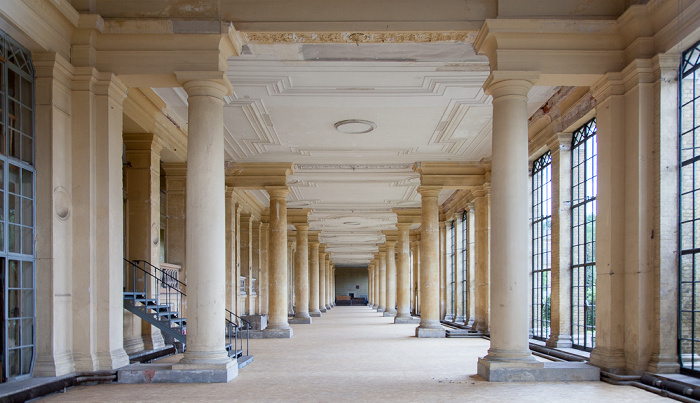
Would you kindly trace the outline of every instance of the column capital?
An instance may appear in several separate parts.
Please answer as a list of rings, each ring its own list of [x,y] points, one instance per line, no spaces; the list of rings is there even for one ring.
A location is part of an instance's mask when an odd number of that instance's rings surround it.
[[[293,223],[294,227],[295,226],[297,233],[297,234],[302,233],[308,233],[308,230],[310,226],[308,223]]]
[[[182,71],[175,73],[177,79],[182,85],[189,96],[209,96],[221,99],[226,95],[233,92],[233,87],[225,72],[217,71]]]
[[[540,76],[539,72],[502,72],[494,71],[487,79],[483,86],[485,93],[495,98],[512,95],[521,96],[527,96],[534,83],[538,80]]]
[[[396,226],[399,233],[402,231],[408,232],[409,231],[412,224],[408,223],[397,223]]]
[[[282,198],[286,199],[286,197],[289,193],[290,192],[289,187],[285,186],[268,186],[264,188],[268,193],[271,199],[274,198]]]
[[[442,188],[441,186],[419,186],[418,191],[421,195],[421,197],[435,197],[437,198]]]

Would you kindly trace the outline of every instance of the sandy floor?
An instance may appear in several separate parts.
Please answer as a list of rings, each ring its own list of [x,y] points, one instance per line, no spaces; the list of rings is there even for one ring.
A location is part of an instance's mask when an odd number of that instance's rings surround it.
[[[294,335],[292,339],[272,339],[250,340],[250,348],[255,361],[240,371],[238,377],[228,384],[170,384],[81,386],[40,399],[47,402],[89,401],[112,402],[198,401],[207,402],[232,401],[253,402],[372,402],[376,401],[455,402],[461,401],[500,402],[514,401],[521,402],[634,402],[673,401],[630,386],[614,386],[602,382],[518,383],[489,383],[476,375],[477,358],[486,354],[490,342],[483,339],[417,339],[414,335],[416,325],[393,325],[393,318],[384,318],[369,308],[363,307],[335,307],[321,318],[313,318],[313,325],[293,325]],[[177,355],[167,360],[178,360]]]

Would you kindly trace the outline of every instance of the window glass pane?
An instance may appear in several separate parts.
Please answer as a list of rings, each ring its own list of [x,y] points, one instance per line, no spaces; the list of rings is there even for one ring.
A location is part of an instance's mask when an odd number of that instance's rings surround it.
[[[12,253],[21,253],[20,245],[21,237],[21,230],[18,225],[8,224],[8,251]]]
[[[20,223],[20,197],[15,195],[10,194],[8,198],[8,221],[11,223]]]
[[[21,157],[22,161],[29,164],[33,164],[33,140],[28,135],[21,136],[21,143],[22,141],[21,148],[22,146]]]
[[[21,366],[22,374],[29,374],[31,371],[31,365],[33,357],[33,347],[26,347],[21,349]]]
[[[25,198],[21,198],[22,206],[22,217],[21,224],[27,226],[33,226],[33,200]]]
[[[14,165],[10,164],[9,166],[8,187],[9,192],[17,194],[21,193],[20,192],[20,168]]]
[[[26,289],[33,288],[34,284],[33,278],[34,274],[33,267],[33,262],[29,261],[22,261],[22,282],[21,286]]]
[[[26,197],[33,198],[33,174],[30,170],[22,169],[22,195]]]
[[[12,289],[8,291],[8,317],[12,318],[16,318],[20,316],[21,310],[20,302],[21,292],[20,290]]]
[[[8,287],[13,288],[20,288],[21,285],[20,280],[20,268],[18,262],[14,260],[10,260],[8,267]]]
[[[22,227],[22,253],[28,255],[32,255],[33,253],[34,242],[33,235],[33,229],[30,227]]]
[[[34,314],[34,303],[33,299],[34,295],[33,290],[21,290],[22,300],[21,310],[20,313],[21,317],[28,318],[32,318]]]
[[[10,377],[19,375],[21,374],[21,370],[19,356],[19,350],[9,350],[9,358],[8,362],[9,374]]]
[[[31,107],[32,105],[33,84],[26,78],[22,77],[21,80],[21,88],[22,92],[20,100],[25,106]]]

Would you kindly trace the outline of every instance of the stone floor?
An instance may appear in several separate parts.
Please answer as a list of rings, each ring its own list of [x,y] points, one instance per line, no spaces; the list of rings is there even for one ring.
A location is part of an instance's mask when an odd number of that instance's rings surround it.
[[[40,399],[47,402],[99,401],[104,402],[168,401],[209,402],[229,401],[298,402],[382,401],[453,402],[462,401],[499,402],[515,401],[520,402],[636,402],[673,401],[631,386],[615,386],[600,382],[514,383],[488,383],[476,375],[477,358],[486,354],[490,342],[483,339],[418,339],[414,336],[416,324],[400,325],[365,306],[343,306],[334,308],[320,318],[314,318],[312,325],[294,325],[294,337],[290,339],[261,339],[249,341],[254,362],[240,371],[238,377],[228,384],[162,384],[81,386]],[[165,360],[177,360],[180,356],[171,356]]]

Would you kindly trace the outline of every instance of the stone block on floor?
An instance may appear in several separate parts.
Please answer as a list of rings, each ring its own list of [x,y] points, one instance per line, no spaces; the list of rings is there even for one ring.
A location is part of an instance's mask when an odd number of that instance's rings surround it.
[[[420,318],[406,317],[401,317],[397,316],[394,320],[394,324],[419,324],[420,322]]]
[[[293,336],[293,332],[292,328],[284,329],[272,329],[268,328],[262,331],[263,335],[263,338],[292,338]]]
[[[157,364],[135,364],[124,367],[117,372],[118,383],[134,384],[137,383],[225,383],[229,382],[238,375],[238,362],[233,360],[227,364],[213,365],[185,365],[169,363]]]
[[[563,381],[600,381],[600,369],[594,366],[585,363],[577,362],[534,362],[530,363],[512,362],[504,362],[490,361],[479,358],[477,368],[478,375],[491,382],[540,382]]]
[[[446,333],[444,328],[423,328],[419,326],[416,329],[416,337],[421,338],[446,338]]]
[[[267,323],[268,315],[244,315],[241,317],[251,324],[251,329],[256,330],[263,330],[267,327]]]
[[[311,317],[303,318],[299,318],[293,317],[295,318],[291,318],[287,321],[291,324],[310,324],[312,323],[312,319]]]

